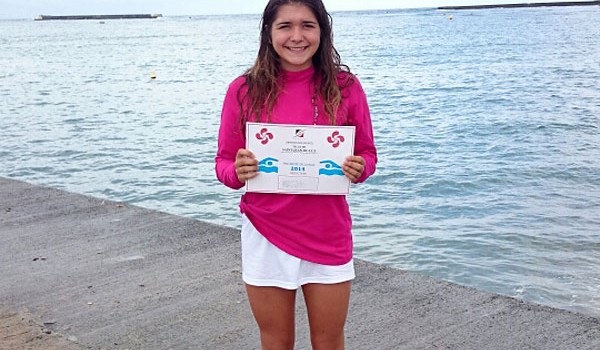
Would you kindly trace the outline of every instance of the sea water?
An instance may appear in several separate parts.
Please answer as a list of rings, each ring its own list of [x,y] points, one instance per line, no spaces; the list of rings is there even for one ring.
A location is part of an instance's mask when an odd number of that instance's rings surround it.
[[[378,172],[365,183],[353,187],[348,198],[354,218],[355,253],[359,258],[538,303],[600,316],[600,9],[596,6],[444,12],[432,9],[333,13],[335,43],[344,61],[360,79],[369,98],[379,158]],[[214,178],[214,159],[221,104],[229,82],[253,64],[258,45],[259,15],[166,17],[157,20],[63,21],[3,20],[0,24],[0,176],[137,205],[238,228],[240,191],[228,190]]]

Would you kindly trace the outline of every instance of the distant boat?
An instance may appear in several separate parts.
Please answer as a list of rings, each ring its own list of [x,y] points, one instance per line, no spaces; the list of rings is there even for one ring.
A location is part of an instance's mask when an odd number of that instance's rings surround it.
[[[95,20],[118,19],[155,19],[163,16],[161,14],[119,14],[115,15],[66,15],[62,16],[48,15],[38,15],[33,19],[37,21],[52,20]]]

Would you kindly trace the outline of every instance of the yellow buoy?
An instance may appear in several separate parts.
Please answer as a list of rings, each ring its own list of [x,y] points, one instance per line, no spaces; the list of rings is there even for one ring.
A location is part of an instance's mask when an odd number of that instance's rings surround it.
[[[448,16],[449,21],[450,20],[453,20],[453,16]]]
[[[150,78],[152,79],[156,79],[156,73],[153,69],[151,72],[150,70]]]

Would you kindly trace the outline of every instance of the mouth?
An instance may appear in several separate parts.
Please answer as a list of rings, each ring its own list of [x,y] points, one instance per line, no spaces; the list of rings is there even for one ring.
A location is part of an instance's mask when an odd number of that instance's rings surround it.
[[[299,47],[286,46],[286,50],[287,49],[292,52],[300,53],[304,51],[309,47],[307,46],[297,46]]]

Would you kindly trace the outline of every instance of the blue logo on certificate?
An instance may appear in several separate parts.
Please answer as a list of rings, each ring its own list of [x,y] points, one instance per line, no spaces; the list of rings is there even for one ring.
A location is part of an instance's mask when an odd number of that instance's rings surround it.
[[[319,170],[319,175],[334,176],[343,176],[344,174],[340,165],[331,160],[322,160],[324,161],[320,161],[321,166]]]
[[[258,171],[260,172],[267,173],[278,173],[278,169],[277,162],[278,164],[278,159],[272,157],[268,157],[258,162],[259,167]]]

